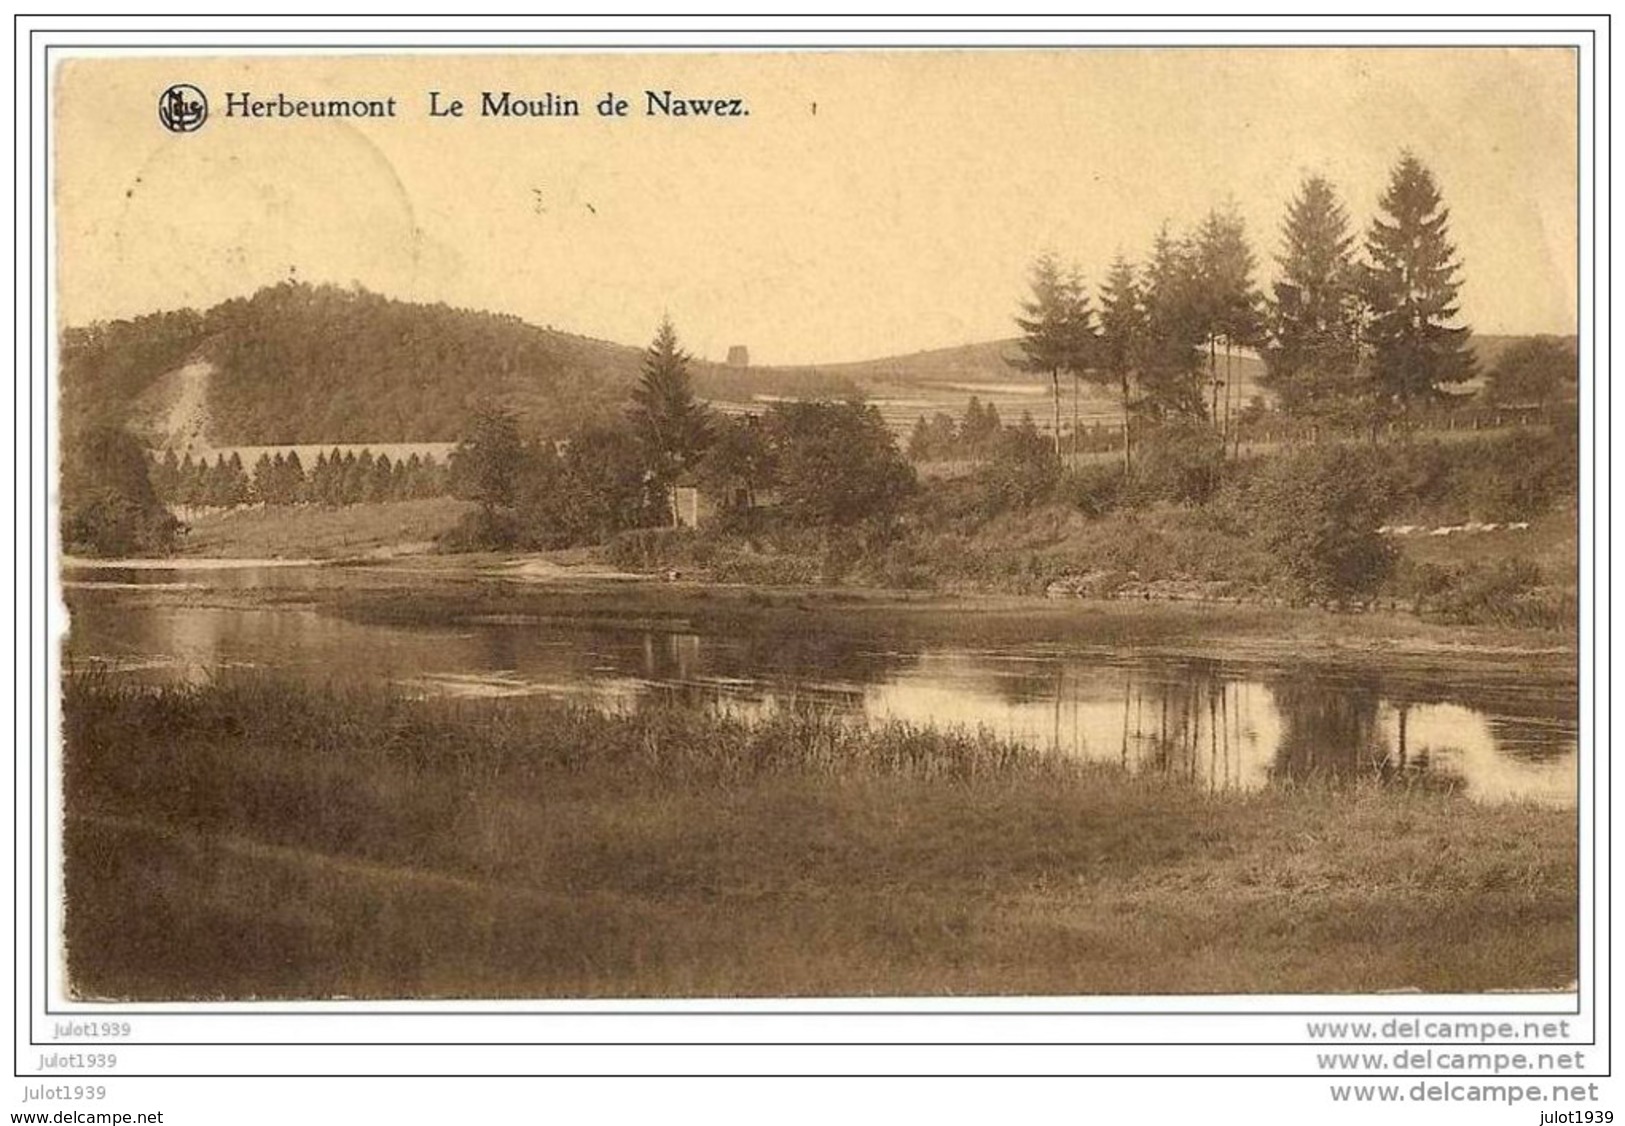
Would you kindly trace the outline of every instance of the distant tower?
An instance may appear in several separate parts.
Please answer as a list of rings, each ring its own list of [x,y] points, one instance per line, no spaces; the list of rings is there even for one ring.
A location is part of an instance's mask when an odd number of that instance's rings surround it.
[[[734,345],[729,348],[726,361],[727,366],[741,368],[748,367],[750,362],[748,348],[743,345]]]

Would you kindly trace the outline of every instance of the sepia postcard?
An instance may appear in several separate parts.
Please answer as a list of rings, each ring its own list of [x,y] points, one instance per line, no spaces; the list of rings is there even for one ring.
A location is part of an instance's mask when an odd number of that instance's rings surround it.
[[[80,53],[49,73],[49,305],[55,557],[67,629],[51,653],[60,705],[58,986],[70,1003],[965,998],[1536,994],[1573,1006],[1581,968],[1581,270],[1579,58],[1568,46],[1165,47]]]

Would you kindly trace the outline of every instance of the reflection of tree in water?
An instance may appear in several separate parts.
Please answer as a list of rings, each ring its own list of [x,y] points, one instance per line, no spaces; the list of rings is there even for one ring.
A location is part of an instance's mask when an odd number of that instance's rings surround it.
[[[891,679],[918,662],[918,650],[899,651],[897,646],[870,638],[813,633],[704,635],[684,632],[650,631],[641,634],[637,674],[663,699],[704,707],[733,705],[831,705],[847,711],[861,710],[864,687]]]
[[[1544,717],[1496,716],[1489,719],[1490,730],[1500,751],[1514,758],[1531,763],[1553,762],[1575,753],[1575,724],[1571,721]]]
[[[1122,765],[1135,770],[1185,778],[1213,790],[1226,790],[1244,787],[1244,758],[1255,746],[1257,737],[1243,685],[1222,678],[1218,661],[1193,658],[1161,669],[1154,675],[1129,673],[1124,677],[1119,755]]]
[[[771,677],[780,681],[839,681],[861,686],[883,682],[917,665],[921,650],[917,643],[882,636],[824,632],[813,622],[803,630],[738,634],[707,640],[712,645],[722,644],[726,657],[738,670],[730,675]]]
[[[1016,705],[1044,702],[1058,703],[1065,688],[1066,667],[1059,659],[1016,663],[1006,660],[1000,662],[989,673],[988,686],[994,696],[1002,703]]]
[[[1298,781],[1323,780],[1351,781],[1361,779],[1445,789],[1459,786],[1461,780],[1439,768],[1427,747],[1413,748],[1408,732],[1411,703],[1401,700],[1385,703],[1376,681],[1368,679],[1332,684],[1316,677],[1286,677],[1270,685],[1283,728],[1270,776]],[[1383,724],[1384,710],[1391,714],[1391,723]]]
[[[1366,682],[1332,685],[1313,677],[1287,677],[1270,686],[1283,726],[1271,774],[1296,781],[1331,778],[1342,780],[1379,775],[1391,758],[1377,721],[1381,699],[1374,683]]]

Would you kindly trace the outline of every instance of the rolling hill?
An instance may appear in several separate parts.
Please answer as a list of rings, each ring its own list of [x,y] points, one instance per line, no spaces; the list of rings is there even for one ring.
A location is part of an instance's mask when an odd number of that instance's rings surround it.
[[[513,409],[528,429],[553,436],[619,416],[640,370],[642,349],[530,325],[512,316],[399,301],[356,289],[283,283],[202,311],[182,310],[64,330],[61,349],[62,420],[65,431],[103,423],[129,428],[151,445],[169,448],[453,441],[463,435],[474,407],[494,401]],[[971,394],[997,404],[1002,415],[1048,414],[1047,382],[1010,363],[1021,354],[1016,339],[1010,338],[856,362],[798,366],[737,367],[696,360],[692,368],[697,393],[734,413],[779,398],[864,396],[877,404],[895,430],[904,431],[923,413],[960,413]],[[1232,367],[1244,401],[1255,392],[1263,364],[1252,354],[1236,354]],[[1104,421],[1117,411],[1109,394],[1085,387],[1080,417]],[[1475,337],[1482,367],[1487,367],[1516,337]]]
[[[445,441],[459,437],[474,406],[491,400],[513,408],[536,430],[561,431],[617,413],[640,367],[640,350],[532,326],[512,317],[396,301],[362,291],[284,283],[203,311],[186,310],[66,330],[62,342],[62,410],[65,429],[92,422],[125,425],[152,438],[176,437],[164,422],[186,421],[187,437],[215,445],[276,445],[302,442]]]
[[[452,441],[462,435],[474,407],[493,402],[512,408],[530,430],[557,435],[620,415],[642,363],[642,349],[530,325],[510,316],[393,300],[361,290],[283,283],[203,311],[179,310],[64,330],[61,347],[62,424],[69,431],[98,423],[126,427],[154,446],[175,448]],[[739,369],[697,360],[693,366],[697,392],[708,398],[752,401],[758,393],[792,397],[859,393],[850,380],[794,369]]]

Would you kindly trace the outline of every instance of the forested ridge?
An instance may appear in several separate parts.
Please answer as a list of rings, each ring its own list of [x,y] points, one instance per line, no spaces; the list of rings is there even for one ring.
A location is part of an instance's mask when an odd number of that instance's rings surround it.
[[[367,291],[289,282],[204,310],[180,310],[64,330],[61,351],[64,426],[71,430],[91,424],[126,424],[133,404],[165,374],[188,362],[205,361],[213,366],[207,397],[211,441],[218,445],[454,440],[465,433],[474,404],[496,401],[512,409],[534,428],[563,432],[621,411],[639,366],[639,350],[529,325],[516,317],[393,300]]]

